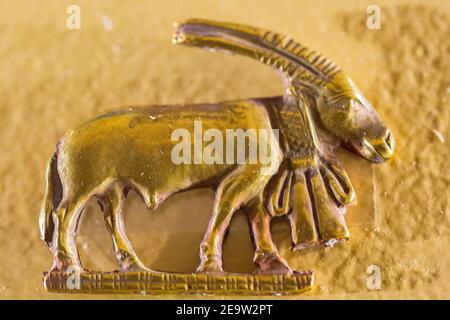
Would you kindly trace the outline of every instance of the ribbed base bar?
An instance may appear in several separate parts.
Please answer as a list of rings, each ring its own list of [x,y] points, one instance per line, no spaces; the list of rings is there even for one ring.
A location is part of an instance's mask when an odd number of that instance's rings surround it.
[[[53,272],[43,274],[43,283],[47,291],[54,292],[77,293],[130,293],[163,294],[216,294],[220,295],[229,294],[256,295],[276,295],[299,294],[311,289],[314,281],[313,271],[305,271],[290,275],[264,274],[256,275],[244,274],[191,274],[155,272],[83,272],[79,273]]]

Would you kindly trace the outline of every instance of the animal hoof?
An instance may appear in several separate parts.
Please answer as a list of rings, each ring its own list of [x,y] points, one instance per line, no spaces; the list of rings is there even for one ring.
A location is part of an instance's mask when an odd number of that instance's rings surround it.
[[[125,269],[123,265],[122,267],[122,271],[135,271],[150,272],[154,273],[155,271],[145,266],[141,263],[140,262],[136,262],[131,264],[129,264]]]
[[[142,263],[137,257],[127,252],[120,250],[118,250],[115,254],[117,262],[118,262],[122,271],[152,271],[144,265]]]
[[[54,259],[53,264],[49,272],[53,272],[57,271],[61,272],[72,271],[79,271],[79,272],[83,271],[83,269],[77,261],[76,259],[72,258],[61,252],[59,252],[54,255]]]
[[[257,273],[264,274],[290,274],[294,272],[289,266],[286,260],[282,258],[282,257],[275,253],[267,253],[258,257],[255,261],[259,268]]]
[[[79,265],[77,264],[62,264],[55,262],[54,263],[51,268],[50,267],[49,273],[56,272],[76,273],[82,273],[87,271]]]
[[[210,258],[205,258],[207,259],[202,259],[202,260],[199,266],[196,271],[198,273],[223,273],[222,262],[220,259]]]

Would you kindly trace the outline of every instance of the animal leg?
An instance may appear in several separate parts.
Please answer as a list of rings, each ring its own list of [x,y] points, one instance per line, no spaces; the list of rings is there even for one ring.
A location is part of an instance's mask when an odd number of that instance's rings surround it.
[[[293,272],[286,260],[280,256],[276,247],[272,240],[270,225],[272,217],[263,205],[262,194],[246,206],[245,211],[247,213],[254,245],[255,249],[254,261],[259,267],[258,273],[289,273]]]
[[[103,206],[104,217],[108,231],[112,238],[115,257],[122,270],[145,270],[150,271],[139,259],[133,249],[131,244],[126,235],[123,218],[123,207],[125,199],[123,188],[119,183],[115,183],[107,193],[101,197],[101,202]]]
[[[54,261],[51,271],[65,271],[70,267],[81,269],[82,267],[78,254],[75,241],[77,225],[79,217],[85,206],[85,201],[73,204],[71,203],[58,209],[54,215],[57,233],[54,239],[53,251]]]
[[[222,247],[225,233],[229,225],[232,215],[234,211],[260,193],[271,177],[268,175],[262,175],[260,171],[260,167],[256,165],[248,165],[239,167],[222,180],[216,192],[216,196],[211,220],[200,247],[200,264],[196,272],[222,272]]]

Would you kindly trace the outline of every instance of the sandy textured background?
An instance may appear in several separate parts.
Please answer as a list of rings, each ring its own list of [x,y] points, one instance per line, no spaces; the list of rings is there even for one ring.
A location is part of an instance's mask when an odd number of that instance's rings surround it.
[[[435,1],[200,1],[42,1],[2,0],[0,7],[0,146],[0,298],[92,298],[92,296],[47,294],[41,287],[41,273],[51,265],[51,256],[39,238],[37,218],[44,189],[44,167],[59,137],[72,127],[103,111],[114,107],[160,103],[207,102],[249,97],[275,95],[281,93],[281,84],[270,69],[244,58],[209,53],[194,49],[176,47],[171,44],[172,23],[192,16],[247,23],[288,34],[332,59],[345,69],[378,110],[397,138],[398,144],[396,157],[389,163],[374,167],[343,152],[342,158],[356,187],[359,201],[349,212],[352,236],[350,242],[332,249],[297,253],[290,253],[287,226],[280,222],[275,224],[274,231],[281,253],[298,269],[311,268],[316,271],[317,286],[306,298],[450,298],[450,255],[449,164],[450,38],[450,4],[449,0]],[[133,195],[128,203],[127,227],[137,251],[150,267],[192,272],[198,263],[197,248],[207,223],[212,202],[210,193],[197,191],[171,200],[153,215]],[[86,264],[107,270],[114,268],[110,244],[97,207],[90,205],[78,241]],[[236,215],[225,251],[225,267],[232,271],[252,271],[250,241],[244,217]],[[382,8],[382,29],[370,31],[365,26],[367,4],[379,4]],[[81,6],[82,30],[72,31],[66,28],[66,8],[70,3]],[[381,268],[382,288],[378,292],[366,289],[367,267],[373,263]],[[110,18],[112,29],[105,28],[104,15]]]

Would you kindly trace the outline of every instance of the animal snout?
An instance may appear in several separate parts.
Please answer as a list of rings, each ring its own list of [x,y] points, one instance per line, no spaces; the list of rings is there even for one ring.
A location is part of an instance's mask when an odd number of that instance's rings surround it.
[[[395,139],[392,133],[391,133],[389,129],[386,129],[384,137],[383,142],[376,146],[375,147],[376,150],[383,159],[386,160],[392,157],[395,147]]]

